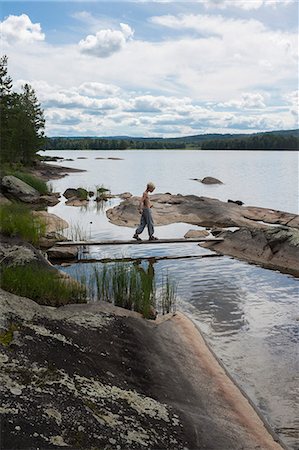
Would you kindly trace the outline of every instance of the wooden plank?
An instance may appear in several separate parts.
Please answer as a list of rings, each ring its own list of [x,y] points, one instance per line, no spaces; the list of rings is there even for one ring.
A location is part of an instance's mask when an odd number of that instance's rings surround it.
[[[139,241],[135,240],[126,240],[128,241],[120,240],[93,241],[68,241],[58,242],[54,245],[65,246],[91,246],[120,245],[139,245],[148,244],[150,245],[155,244],[159,244],[188,243],[211,242],[221,242],[224,240],[221,238],[206,238],[190,239],[180,238],[178,239],[170,239],[146,240]]]

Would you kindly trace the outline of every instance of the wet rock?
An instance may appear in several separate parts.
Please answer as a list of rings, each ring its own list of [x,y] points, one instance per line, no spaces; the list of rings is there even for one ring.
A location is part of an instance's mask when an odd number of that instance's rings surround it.
[[[210,249],[219,253],[232,256],[253,263],[260,264],[266,267],[299,276],[298,262],[299,260],[299,230],[287,227],[268,227],[264,229],[245,228],[243,227],[235,231],[225,231],[215,234],[219,237],[224,238],[224,241],[215,243],[208,242],[199,244],[201,246]]]
[[[206,184],[223,184],[223,182],[215,178],[211,177],[204,177],[203,179],[199,180],[201,183]]]
[[[73,188],[69,188],[64,191],[63,196],[68,199],[72,198],[76,198],[78,196],[78,192],[77,189]]]
[[[240,206],[242,206],[244,203],[242,201],[238,200],[234,201],[235,200],[228,199],[227,202],[230,203],[234,203]]]
[[[73,206],[78,207],[87,206],[89,202],[87,201],[89,200],[77,199],[70,199],[64,204],[67,206]]]
[[[26,183],[12,175],[3,177],[1,184],[3,188],[8,194],[17,199],[23,202],[30,203],[36,203],[40,199],[40,194],[37,190],[30,186]]]
[[[60,200],[59,199],[60,194],[54,193],[55,194],[45,195],[41,195],[39,201],[47,206],[54,206],[58,204]]]
[[[184,236],[184,238],[189,239],[203,238],[208,236],[210,233],[208,231],[204,230],[189,230]]]
[[[50,260],[74,260],[77,258],[78,254],[78,247],[74,246],[53,246],[47,250],[47,254]]]

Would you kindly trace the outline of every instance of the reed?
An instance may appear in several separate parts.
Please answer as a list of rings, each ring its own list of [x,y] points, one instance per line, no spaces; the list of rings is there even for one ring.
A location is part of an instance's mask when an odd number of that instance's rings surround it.
[[[94,267],[90,280],[90,285],[89,289],[90,295],[94,300],[101,301],[106,301],[123,308],[136,311],[140,313],[146,318],[152,317],[157,306],[162,314],[168,313],[174,310],[176,301],[176,290],[175,283],[172,282],[168,274],[163,280],[161,288],[157,292],[153,269],[146,271],[141,267],[124,263],[117,263],[115,264],[105,264],[100,267]]]

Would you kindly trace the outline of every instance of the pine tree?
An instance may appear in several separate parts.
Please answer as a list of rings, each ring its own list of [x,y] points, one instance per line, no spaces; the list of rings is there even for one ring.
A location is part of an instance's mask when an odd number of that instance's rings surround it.
[[[12,78],[8,75],[7,68],[7,62],[8,58],[5,54],[4,56],[0,58],[0,136],[1,156],[1,160],[6,160],[10,152],[10,120],[12,105],[11,88],[12,90]]]

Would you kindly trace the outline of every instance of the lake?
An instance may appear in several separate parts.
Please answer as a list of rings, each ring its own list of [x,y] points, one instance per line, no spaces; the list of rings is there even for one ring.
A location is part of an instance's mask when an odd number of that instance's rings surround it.
[[[189,315],[198,325],[212,349],[234,378],[260,410],[285,443],[295,450],[298,437],[298,423],[296,419],[295,387],[298,370],[298,352],[299,319],[298,304],[299,280],[293,277],[233,259],[220,257],[159,261],[153,264],[158,284],[165,273],[176,280],[178,292],[178,308]],[[46,151],[46,155],[71,158],[75,161],[60,162],[56,164],[87,170],[82,173],[74,173],[62,179],[51,182],[55,191],[63,192],[68,187],[83,187],[94,191],[96,186],[103,185],[116,194],[128,191],[135,195],[141,195],[148,180],[156,183],[156,193],[167,192],[211,197],[223,200],[241,200],[247,205],[265,207],[298,213],[298,152],[250,151],[177,151],[144,150],[140,151]],[[92,200],[87,208],[67,207],[62,196],[62,202],[48,210],[67,220],[74,230],[78,224],[88,239],[126,239],[132,237],[133,229],[112,225],[106,218],[105,210],[119,203],[119,199],[112,199],[102,209]],[[91,247],[87,258],[165,256],[210,255],[210,251],[193,244],[172,246],[163,244],[156,246]],[[155,228],[157,237],[182,237],[190,229],[201,228],[181,223]],[[60,269],[73,275],[91,272],[90,264],[81,263]],[[224,185],[204,185],[190,179],[210,176],[220,179]],[[123,160],[98,159],[97,158],[119,157]]]

